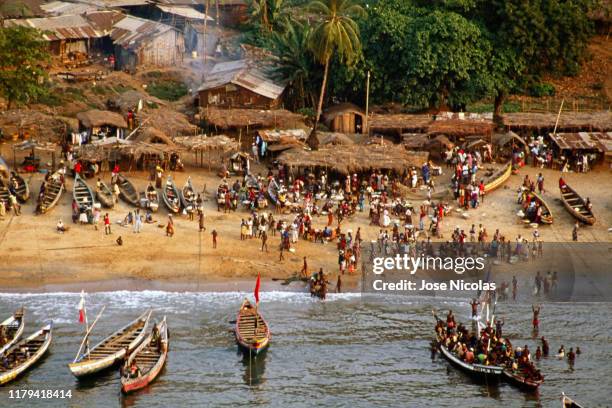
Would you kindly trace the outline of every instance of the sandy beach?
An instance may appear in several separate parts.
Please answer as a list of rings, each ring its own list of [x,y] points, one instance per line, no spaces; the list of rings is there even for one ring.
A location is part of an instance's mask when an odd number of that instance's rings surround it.
[[[102,224],[97,232],[92,225],[71,224],[72,178],[67,179],[67,190],[56,207],[46,215],[34,215],[35,198],[43,178],[41,174],[26,175],[33,197],[22,207],[22,216],[7,215],[0,223],[0,291],[47,290],[51,287],[57,290],[79,291],[85,284],[91,290],[106,290],[152,288],[160,287],[199,291],[224,289],[233,291],[235,286],[246,287],[260,271],[265,283],[287,278],[301,271],[303,257],[307,256],[310,272],[322,268],[331,275],[330,281],[335,282],[338,269],[335,243],[323,244],[299,240],[294,253],[285,253],[285,260],[278,263],[278,236],[269,236],[269,253],[262,252],[260,239],[240,240],[240,220],[250,215],[243,209],[230,213],[217,212],[214,194],[220,180],[214,173],[200,168],[187,167],[185,172],[170,173],[180,187],[190,175],[197,191],[205,191],[205,232],[199,233],[197,220],[190,221],[186,215],[175,216],[176,235],[171,238],[166,237],[164,228],[168,211],[162,206],[154,216],[157,223],[145,224],[140,235],[118,224],[132,208],[122,201],[109,211],[113,224],[113,235],[105,235]],[[447,239],[453,227],[458,226],[467,231],[472,223],[485,225],[490,237],[497,228],[513,241],[519,233],[530,238],[532,230],[517,219],[516,191],[526,173],[534,179],[540,171],[544,174],[546,191],[544,196],[553,210],[554,225],[540,227],[541,238],[546,242],[570,242],[574,220],[561,205],[557,183],[559,171],[524,167],[503,186],[485,197],[484,204],[476,210],[469,210],[469,218],[465,219],[456,211],[442,223],[443,239]],[[566,173],[563,178],[580,193],[591,198],[597,222],[594,226],[580,228],[579,240],[589,242],[610,242],[608,229],[612,221],[612,183],[609,170],[601,167],[587,174]],[[366,209],[343,223],[343,230],[361,228],[364,241],[376,240],[379,227],[370,226]],[[148,182],[145,172],[133,171],[126,174],[142,192]],[[342,279],[345,290],[357,289],[359,280],[358,274]],[[71,227],[67,233],[59,234],[54,230],[59,218]],[[214,228],[219,232],[218,249],[213,249],[211,232]],[[315,218],[315,228],[322,228],[326,223],[326,217]],[[294,283],[284,288],[306,290],[302,284]],[[114,241],[121,235],[125,244],[119,247]],[[10,146],[5,144],[1,150],[8,157]],[[254,171],[264,173],[264,167],[256,166]],[[111,178],[109,173],[101,175],[106,182]],[[290,221],[294,215],[286,214],[281,217]],[[441,176],[437,184],[442,186],[445,176]],[[96,179],[89,179],[90,186]]]

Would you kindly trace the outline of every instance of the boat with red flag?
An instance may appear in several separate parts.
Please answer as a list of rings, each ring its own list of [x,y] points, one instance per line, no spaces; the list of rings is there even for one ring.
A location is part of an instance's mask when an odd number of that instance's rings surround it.
[[[254,294],[256,302],[254,306],[248,299],[244,300],[238,312],[235,329],[236,340],[240,348],[243,352],[254,356],[266,350],[269,345],[271,334],[267,323],[258,310],[259,298],[259,292],[261,279],[258,273]]]

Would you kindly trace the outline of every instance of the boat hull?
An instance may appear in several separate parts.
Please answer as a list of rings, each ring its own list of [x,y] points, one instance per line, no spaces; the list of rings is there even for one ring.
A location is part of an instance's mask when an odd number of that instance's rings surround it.
[[[83,378],[94,375],[107,370],[111,368],[124,359],[125,355],[125,348],[115,353],[102,359],[96,360],[84,361],[76,363],[72,363],[68,365],[71,372],[76,378]]]
[[[564,206],[569,213],[576,219],[586,224],[591,225],[595,225],[596,219],[592,213],[585,208],[585,202],[582,198],[577,192],[567,185],[565,184],[566,192],[560,188],[561,200]],[[577,203],[570,203],[567,198],[565,194],[570,193],[573,198],[580,201]],[[584,214],[576,210],[576,204],[580,204],[581,208],[582,206],[588,214]]]
[[[503,376],[504,380],[510,384],[527,391],[534,391],[538,389],[542,382],[543,381],[536,381],[528,380],[520,376],[516,375],[512,373],[508,370],[503,370]]]
[[[512,173],[512,163],[510,162],[504,166],[503,172],[499,173],[498,177],[492,180],[488,181],[485,185],[485,193],[489,193],[503,185],[510,177]]]
[[[441,353],[449,363],[474,379],[480,381],[492,382],[493,381],[499,381],[503,370],[503,367],[493,366],[489,366],[477,364],[469,364],[462,361],[456,357],[444,346],[440,345],[439,350],[440,348]]]
[[[41,336],[43,330],[48,330],[43,343],[29,360],[23,364],[7,372],[0,375],[0,385],[3,385],[13,381],[22,375],[39,362],[46,353],[50,346],[52,339],[52,329],[50,324],[32,335],[27,339],[23,341],[26,342],[34,338]]]

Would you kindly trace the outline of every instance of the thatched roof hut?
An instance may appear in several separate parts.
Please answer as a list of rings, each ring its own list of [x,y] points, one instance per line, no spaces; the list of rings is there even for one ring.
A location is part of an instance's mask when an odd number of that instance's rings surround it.
[[[420,166],[427,161],[429,156],[427,152],[408,152],[402,146],[392,145],[353,145],[337,145],[333,147],[323,147],[315,151],[302,148],[295,148],[284,152],[278,157],[278,161],[283,164],[294,167],[324,167],[342,174],[346,174],[369,171],[371,169],[393,170],[401,173],[407,168],[413,166]]]
[[[426,146],[429,141],[430,137],[426,134],[418,133],[407,133],[402,135],[402,145],[408,150],[425,150]]]
[[[361,108],[349,102],[345,102],[328,108],[323,114],[322,119],[323,123],[333,132],[354,133],[361,133],[365,132],[365,114]]]
[[[376,133],[396,135],[400,135],[407,132],[410,133],[425,133],[432,119],[432,115],[414,114],[371,114],[368,123],[368,128],[371,133]]]
[[[562,131],[568,132],[585,131],[593,131],[604,132],[612,130],[612,112],[608,111],[586,113],[576,112],[562,112],[559,118],[559,122],[557,128],[557,132]],[[534,131],[540,133],[543,131],[551,131],[554,129],[558,114],[554,113],[508,113],[503,115],[503,122],[506,130],[523,131]]]
[[[239,145],[238,141],[225,135],[210,136],[202,135],[196,136],[188,136],[176,137],[174,140],[177,144],[183,146],[189,150],[198,152],[215,150],[225,152],[234,152],[239,150]]]
[[[268,144],[267,149],[271,152],[278,152],[298,146],[304,146],[304,142],[308,136],[304,129],[293,129],[279,130],[275,129],[273,130],[259,130],[258,135]]]
[[[320,146],[331,145],[352,145],[356,143],[354,139],[343,133],[329,132],[317,132],[317,136],[319,140]]]
[[[243,109],[224,109],[208,107],[202,110],[202,117],[211,125],[221,129],[242,128],[250,127],[255,128],[271,127],[274,128],[293,128],[304,127],[304,116],[283,109],[271,110]]]
[[[434,120],[427,128],[427,133],[430,135],[443,135],[460,138],[475,135],[489,135],[492,133],[494,126],[491,121],[477,120],[448,119],[450,120]]]
[[[171,146],[175,145],[174,141],[168,137],[165,133],[160,130],[153,127],[147,127],[140,132],[136,134],[136,136],[130,139],[136,142],[143,142],[151,144],[159,143],[164,144]]]
[[[87,128],[91,128],[105,126],[112,126],[118,128],[127,128],[127,124],[125,118],[121,115],[115,112],[99,110],[89,110],[91,111],[81,112],[76,115],[77,118],[83,127]]]

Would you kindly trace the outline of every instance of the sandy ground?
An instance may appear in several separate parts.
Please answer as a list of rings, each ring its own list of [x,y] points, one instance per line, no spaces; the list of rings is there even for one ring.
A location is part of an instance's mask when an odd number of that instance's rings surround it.
[[[206,188],[205,217],[206,231],[199,234],[197,220],[191,221],[185,216],[177,216],[175,221],[176,235],[171,238],[165,237],[165,230],[156,224],[145,224],[141,234],[132,233],[132,229],[115,224],[132,208],[121,201],[110,213],[113,224],[113,235],[105,236],[102,225],[97,232],[92,225],[75,225],[70,222],[72,178],[67,180],[68,192],[64,193],[59,204],[49,213],[41,216],[34,215],[34,202],[32,198],[22,208],[22,216],[10,215],[0,222],[0,291],[51,290],[79,290],[83,287],[93,290],[127,289],[234,290],[247,288],[259,271],[269,287],[282,288],[273,282],[300,272],[303,256],[307,256],[311,272],[321,267],[332,275],[329,281],[336,282],[337,256],[335,244],[316,244],[300,240],[294,254],[285,252],[285,260],[278,263],[278,236],[269,238],[269,253],[260,252],[261,242],[257,238],[240,242],[240,220],[249,214],[244,210],[226,214],[217,211],[213,194],[220,179],[206,170],[189,168],[186,172],[172,174],[178,185],[182,185],[190,174],[197,190]],[[525,174],[535,177],[540,170],[528,167],[521,170],[519,176],[512,176],[505,186],[487,196],[484,204],[478,210],[470,210],[468,220],[458,214],[445,218],[442,231],[447,239],[453,226],[459,226],[467,231],[472,223],[485,225],[491,238],[496,228],[513,240],[519,233],[529,237],[532,231],[517,220],[516,190]],[[612,174],[605,168],[586,174],[565,174],[565,180],[579,192],[591,198],[598,220],[595,226],[580,228],[580,241],[611,241],[608,229],[612,221]],[[544,195],[551,206],[555,218],[554,225],[539,228],[544,241],[557,242],[570,241],[574,221],[561,205],[557,185],[559,171],[543,170],[548,190]],[[364,241],[376,239],[378,227],[368,226],[367,211],[356,215],[344,224],[344,229],[362,227]],[[146,174],[132,171],[127,176],[143,191],[147,183]],[[28,176],[33,196],[37,194],[43,175]],[[343,278],[343,288],[358,288],[359,276]],[[55,225],[60,218],[71,228],[66,234],[55,233]],[[154,218],[164,225],[168,214],[162,205]],[[219,232],[218,248],[213,250],[211,232],[214,228]],[[327,218],[314,219],[316,227],[323,227]],[[293,290],[306,290],[302,284],[290,284]],[[120,247],[114,242],[120,234],[125,244]],[[11,157],[8,153],[9,145],[2,145],[6,157]],[[293,215],[284,215],[284,219],[291,220]],[[108,182],[110,173],[102,177]]]

